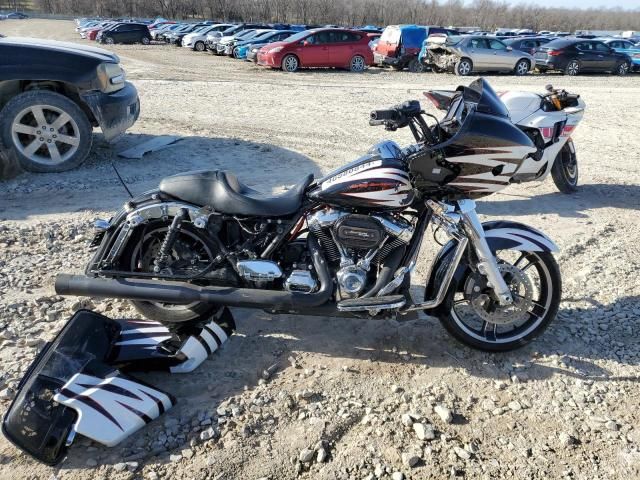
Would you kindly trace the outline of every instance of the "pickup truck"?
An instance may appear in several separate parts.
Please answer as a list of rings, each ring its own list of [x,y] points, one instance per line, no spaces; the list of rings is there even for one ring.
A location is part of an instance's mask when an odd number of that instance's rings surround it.
[[[112,141],[134,124],[139,115],[140,105],[136,88],[128,82],[115,54],[102,49],[68,43],[37,39],[4,37],[0,39],[0,145],[6,157],[14,157],[21,168],[34,172],[59,172],[75,168],[85,160],[91,149],[94,127],[100,127],[107,141]]]

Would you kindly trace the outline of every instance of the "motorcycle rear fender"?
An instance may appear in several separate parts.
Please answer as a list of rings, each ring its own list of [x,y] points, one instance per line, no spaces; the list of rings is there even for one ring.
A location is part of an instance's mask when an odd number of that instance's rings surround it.
[[[485,222],[482,224],[487,242],[494,255],[497,250],[509,250],[533,252],[545,252],[552,253],[560,250],[550,238],[540,231],[534,228],[518,222],[502,220]],[[455,251],[456,241],[452,240],[446,243],[435,258],[425,290],[425,300],[433,298],[439,284],[448,268]],[[463,258],[453,276],[445,301],[433,311],[443,309],[448,311],[448,302],[457,289],[458,285],[464,280],[468,267]]]

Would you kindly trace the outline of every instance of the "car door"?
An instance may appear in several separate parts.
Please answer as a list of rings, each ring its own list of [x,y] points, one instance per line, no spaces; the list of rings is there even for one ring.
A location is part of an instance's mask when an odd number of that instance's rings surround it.
[[[491,69],[502,70],[511,70],[514,68],[516,60],[520,57],[520,53],[518,51],[508,50],[506,45],[498,39],[488,39],[489,46],[493,59],[490,60],[491,64]]]
[[[490,60],[492,60],[493,56],[486,38],[479,38],[473,37],[468,40],[467,49],[473,63],[475,71],[480,71],[488,68],[491,64]]]
[[[587,70],[591,71],[595,70],[599,70],[598,58],[593,45],[593,42],[585,41],[576,44],[577,57],[580,62],[582,71]]]
[[[357,34],[345,31],[330,31],[329,58],[329,64],[333,67],[343,67],[348,65],[355,52],[356,42],[361,38]]]
[[[620,56],[614,52],[613,52],[611,47],[602,42],[596,41],[593,43],[596,56],[597,69],[603,71],[614,71],[620,61]]]
[[[326,66],[329,61],[329,31],[322,31],[309,36],[301,40],[295,50],[295,52],[298,56],[302,66],[309,67],[313,67]]]

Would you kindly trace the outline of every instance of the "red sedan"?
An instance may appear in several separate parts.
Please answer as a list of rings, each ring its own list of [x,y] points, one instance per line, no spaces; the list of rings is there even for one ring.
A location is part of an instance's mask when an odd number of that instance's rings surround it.
[[[274,68],[280,68],[284,71],[293,72],[300,68],[311,67],[326,67],[347,68],[355,72],[360,72],[373,62],[373,55],[368,45],[369,39],[366,33],[343,29],[317,29],[304,31],[290,37],[283,41],[266,45],[258,52],[257,64]]]

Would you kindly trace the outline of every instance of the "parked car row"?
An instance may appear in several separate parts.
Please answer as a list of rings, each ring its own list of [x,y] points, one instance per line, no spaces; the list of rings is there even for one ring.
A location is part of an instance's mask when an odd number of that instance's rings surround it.
[[[362,71],[372,65],[416,72],[428,71],[449,72],[464,76],[482,72],[499,72],[526,75],[535,69],[542,72],[559,71],[569,75],[592,71],[604,71],[623,75],[631,71],[640,70],[640,47],[629,40],[618,38],[590,38],[565,36],[565,32],[534,32],[529,30],[485,32],[472,32],[434,26],[408,25],[389,25],[382,31],[374,26],[355,28],[342,28],[331,26],[248,23],[217,23],[210,21],[182,23],[161,19],[150,22],[101,19],[82,19],[77,22],[77,30],[82,37],[104,43],[137,43],[148,44],[153,40],[198,51],[250,61],[262,66],[293,72],[305,67],[345,68],[355,72]]]

